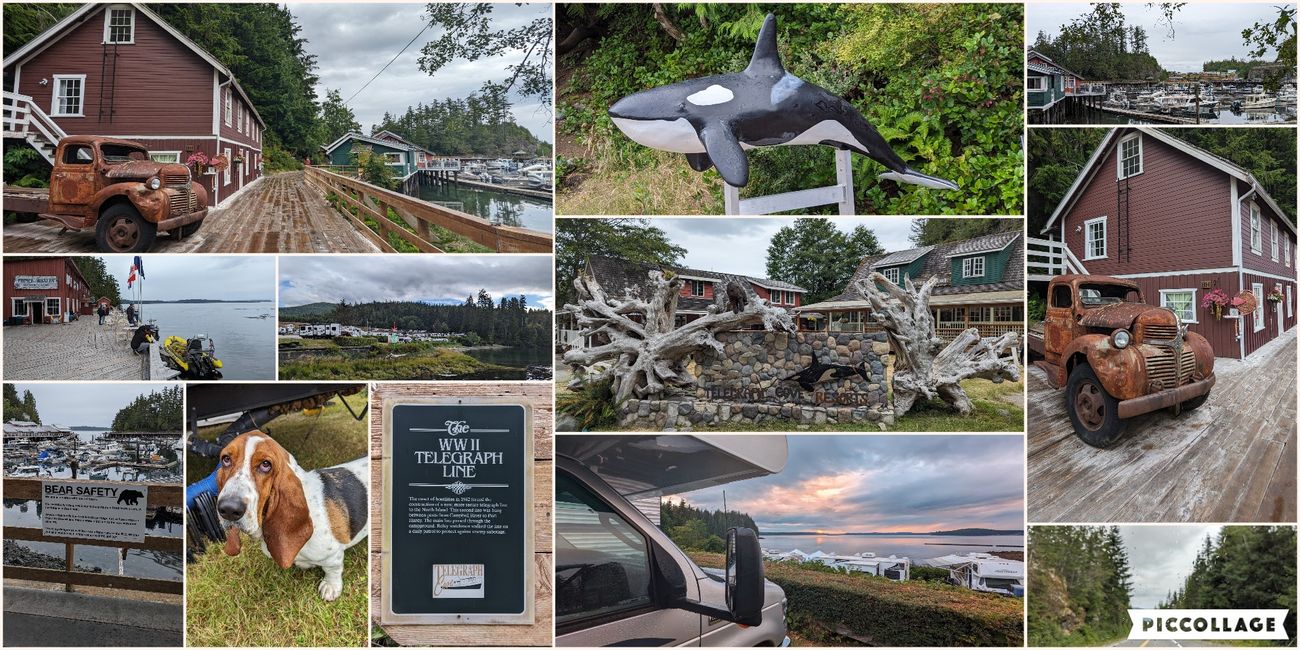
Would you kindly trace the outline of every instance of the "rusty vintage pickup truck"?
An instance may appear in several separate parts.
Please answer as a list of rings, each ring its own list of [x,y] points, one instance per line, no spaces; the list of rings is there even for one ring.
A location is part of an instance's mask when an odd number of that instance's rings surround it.
[[[1076,434],[1086,444],[1101,448],[1113,447],[1123,436],[1128,418],[1167,408],[1175,414],[1202,406],[1215,383],[1213,350],[1205,338],[1187,328],[1172,310],[1145,304],[1138,285],[1126,280],[1096,275],[1062,275],[1051,280],[1048,289],[1046,317],[1039,327],[1031,327],[1029,338],[1030,355],[1035,365],[1045,371],[1052,388],[1065,388],[1066,408]]]
[[[4,188],[5,210],[31,214],[60,223],[66,231],[93,230],[99,251],[115,253],[149,251],[159,232],[170,232],[178,238],[197,232],[208,213],[208,196],[203,186],[192,181],[190,169],[183,164],[155,162],[145,147],[127,140],[94,136],[66,136],[58,143],[49,189]]]

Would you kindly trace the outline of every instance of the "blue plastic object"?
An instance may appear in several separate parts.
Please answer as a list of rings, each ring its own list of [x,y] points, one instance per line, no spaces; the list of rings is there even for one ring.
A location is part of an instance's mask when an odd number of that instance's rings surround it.
[[[200,494],[209,493],[215,498],[218,494],[217,470],[214,469],[212,473],[203,479],[186,487],[186,503],[187,507],[194,507],[194,501]]]

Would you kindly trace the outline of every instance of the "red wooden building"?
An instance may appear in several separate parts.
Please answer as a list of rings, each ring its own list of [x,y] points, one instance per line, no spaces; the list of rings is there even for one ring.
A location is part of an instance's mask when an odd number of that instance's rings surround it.
[[[262,162],[262,139],[265,123],[229,69],[142,4],[86,4],[4,59],[4,137],[25,140],[52,162],[55,143],[67,134],[109,135],[134,140],[148,148],[155,160],[184,163],[195,152],[204,152],[209,158],[224,153],[232,164],[223,172],[208,171],[202,179],[215,206],[260,177]]]
[[[1296,229],[1258,180],[1246,169],[1156,128],[1114,128],[1102,141],[1045,225],[1043,233],[1053,240],[1064,264],[1055,271],[1110,275],[1138,282],[1148,302],[1168,307],[1212,344],[1217,357],[1244,358],[1296,325]],[[1218,289],[1231,297],[1247,289],[1255,294],[1260,306],[1249,314],[1225,309],[1221,318],[1202,303],[1207,293]],[[1053,273],[1043,273],[1031,254],[1031,280],[1047,280]],[[1271,294],[1281,298],[1276,303],[1266,298]]]
[[[6,324],[17,317],[23,318],[26,323],[38,324],[60,322],[69,312],[85,316],[93,314],[95,302],[90,289],[80,271],[69,257],[4,259],[4,316]]]

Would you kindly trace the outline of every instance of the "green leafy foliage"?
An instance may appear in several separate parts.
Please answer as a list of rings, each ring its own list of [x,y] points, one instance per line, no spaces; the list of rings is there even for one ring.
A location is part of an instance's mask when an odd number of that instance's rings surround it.
[[[731,510],[726,511],[697,508],[684,501],[663,501],[660,505],[660,527],[681,547],[694,550],[708,550],[703,544],[711,537],[725,538],[728,530],[735,527],[749,528],[759,533],[759,527],[749,514]],[[677,528],[689,527],[691,533],[698,536],[691,538],[683,538],[689,543],[683,544],[674,533]]]
[[[1039,526],[1030,529],[1028,590],[1027,597],[1029,642],[1030,646],[1102,645],[1125,636],[1131,625],[1127,612],[1130,606],[1131,574],[1127,555],[1117,527],[1087,526]]]
[[[1106,81],[1156,79],[1162,78],[1163,71],[1159,63],[1149,52],[1147,34],[1141,26],[1125,26],[1125,17],[1118,3],[1093,3],[1088,13],[1061,27],[1055,39],[1040,31],[1035,40],[1034,48],[1057,63],[1087,79]]]
[[[1021,213],[1022,158],[1019,142],[1022,127],[1022,9],[1021,5],[939,4],[794,4],[769,7],[779,15],[779,43],[787,70],[843,96],[863,112],[908,165],[956,181],[960,191],[942,192],[875,179],[884,167],[862,156],[853,157],[858,210],[888,214],[1017,214]],[[618,12],[585,11],[561,13],[560,33],[602,34],[562,57],[557,129],[588,149],[594,174],[609,175],[659,164],[656,154],[621,135],[606,114],[607,107],[626,94],[690,78],[737,71],[746,67],[766,5],[691,5],[665,10],[682,37],[678,42],[656,18],[652,5],[618,5]],[[833,150],[826,147],[784,147],[750,150],[751,182],[745,193],[753,196],[834,183]]]
[[[1028,187],[1027,232],[1032,236],[1038,236],[1049,217],[1083,168],[1091,154],[1108,132],[1103,129],[1030,129],[1027,137],[1029,154],[1028,169]]]
[[[607,219],[556,219],[555,247],[557,297],[561,305],[575,301],[573,282],[590,256],[606,256],[639,263],[674,265],[687,253],[685,249],[669,241],[665,232],[645,219],[611,218]]]
[[[520,150],[531,153],[549,152],[549,145],[540,141],[529,131],[515,122],[506,96],[500,93],[490,94],[473,94],[464,99],[433,100],[429,103],[407,108],[406,112],[397,117],[386,112],[380,123],[372,127],[372,133],[388,130],[435,153],[443,155],[475,155],[508,156]]]
[[[495,6],[491,3],[429,3],[426,10],[429,23],[442,29],[442,36],[422,46],[419,67],[433,76],[455,60],[475,61],[496,56],[508,51],[523,52],[522,58],[506,67],[511,76],[503,83],[485,81],[482,93],[502,95],[512,90],[524,96],[535,96],[545,107],[550,105],[552,88],[551,69],[553,22],[549,15],[532,19],[521,25],[499,29],[500,23],[491,19]]]
[[[106,263],[103,258],[93,257],[73,256],[72,260],[85,279],[94,298],[107,297],[114,305],[121,302],[120,290],[117,280],[107,269]]]
[[[356,119],[354,112],[344,103],[337,89],[327,89],[325,100],[321,103],[320,118],[320,126],[322,130],[322,143],[329,144],[349,133],[361,133],[361,125]]]
[[[611,379],[587,382],[569,390],[560,392],[556,395],[556,408],[558,412],[574,418],[578,423],[578,428],[583,431],[609,429],[617,423],[617,413]]]
[[[112,423],[112,430],[120,432],[180,432],[183,428],[183,392],[181,386],[171,386],[139,396],[117,412]]]
[[[916,565],[910,568],[909,572],[909,576],[911,580],[946,583],[950,576],[950,572],[942,568]]]
[[[808,290],[804,298],[804,304],[819,302],[842,292],[862,260],[868,256],[884,253],[874,233],[862,225],[856,226],[852,232],[847,233],[837,228],[829,219],[821,218],[796,219],[793,225],[781,227],[772,238],[767,249],[766,271],[769,278],[789,282]]]
[[[1023,222],[1017,219],[917,219],[912,221],[910,239],[912,243],[919,247],[958,241],[1008,231],[1019,231],[1023,226]]]
[[[301,171],[304,165],[289,152],[278,146],[273,144],[268,144],[264,146],[263,155],[263,160],[265,172],[269,174],[286,171]]]
[[[7,383],[3,385],[3,405],[2,409],[4,421],[14,420],[41,423],[41,419],[37,410],[34,397],[30,390],[25,390],[20,397],[14,384]]]

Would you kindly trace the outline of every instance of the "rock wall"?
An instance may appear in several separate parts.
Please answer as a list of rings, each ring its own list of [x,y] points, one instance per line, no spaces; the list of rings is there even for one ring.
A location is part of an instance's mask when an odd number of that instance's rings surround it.
[[[721,356],[709,350],[686,357],[685,369],[697,382],[693,389],[664,395],[660,400],[628,400],[621,410],[621,424],[640,428],[686,430],[725,423],[752,424],[774,420],[803,424],[871,422],[889,426],[894,421],[889,403],[886,370],[891,349],[883,332],[867,334],[814,332],[780,333],[757,331],[723,332],[716,337],[725,346]],[[789,378],[817,363],[834,365],[848,377],[817,382],[810,391]]]

